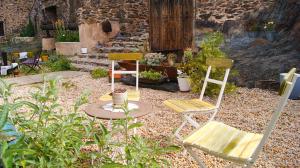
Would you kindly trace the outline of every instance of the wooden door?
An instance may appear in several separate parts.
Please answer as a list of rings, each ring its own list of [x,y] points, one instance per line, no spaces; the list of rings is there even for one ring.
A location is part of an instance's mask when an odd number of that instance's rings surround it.
[[[191,47],[193,40],[193,19],[194,9],[193,0],[150,0],[150,43],[152,51],[158,51],[181,50],[187,47]]]

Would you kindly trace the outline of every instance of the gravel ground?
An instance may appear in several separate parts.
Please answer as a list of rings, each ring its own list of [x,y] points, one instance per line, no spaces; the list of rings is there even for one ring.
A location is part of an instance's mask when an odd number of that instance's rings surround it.
[[[269,120],[273,109],[277,103],[279,96],[274,92],[256,89],[239,88],[235,94],[225,95],[220,112],[218,114],[216,119],[232,126],[248,131],[261,133]],[[275,129],[255,164],[255,167],[300,167],[300,113],[300,100],[289,102],[280,118],[280,120],[277,124]],[[195,98],[199,95],[188,93],[172,93],[140,88],[142,100],[153,105],[153,113],[140,119],[145,125],[137,131],[140,135],[156,140],[166,140],[171,137],[173,130],[181,124],[181,116],[175,113],[164,106],[162,102],[169,98]],[[67,80],[67,83],[75,85],[73,87],[61,90],[61,101],[66,108],[70,108],[76,98],[85,90],[91,91],[90,104],[99,101],[99,97],[110,90],[110,86],[107,79],[94,80],[88,74],[83,76]],[[197,165],[190,156],[183,151],[173,154],[167,156],[174,167],[197,167]],[[224,167],[230,163],[214,157],[212,157],[199,152],[199,157],[203,158],[205,164],[209,167]],[[32,90],[32,86],[22,86],[13,89],[16,95],[23,96],[29,95],[29,91]],[[197,116],[198,122],[204,122],[209,118],[206,116]],[[185,135],[193,129],[188,127],[182,131]],[[173,138],[173,143],[180,143]],[[128,87],[117,84],[117,87]]]

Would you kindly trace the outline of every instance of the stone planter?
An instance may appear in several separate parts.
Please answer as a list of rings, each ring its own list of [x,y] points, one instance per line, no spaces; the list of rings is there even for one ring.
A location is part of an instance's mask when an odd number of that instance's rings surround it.
[[[112,95],[113,105],[115,106],[119,106],[123,105],[128,98],[128,94],[126,90],[124,91],[119,91],[117,90],[113,92]]]
[[[56,49],[56,53],[60,55],[71,56],[77,55],[80,54],[81,51],[80,50],[81,46],[80,48],[80,42],[56,42],[55,45]]]
[[[55,49],[55,39],[53,38],[42,38],[42,50],[48,50],[46,51],[53,50]]]
[[[259,36],[259,32],[255,31],[251,32],[248,32],[248,36],[251,38],[255,38]]]
[[[266,31],[265,34],[267,40],[272,42],[273,41],[275,40],[276,33],[273,31]]]
[[[297,74],[296,77],[297,79],[294,87],[289,98],[290,99],[296,100],[300,99],[300,74]],[[286,73],[281,73],[280,76],[280,83],[281,83],[284,77],[285,74],[286,76]]]
[[[190,86],[190,81],[189,77],[178,77],[177,80],[178,80],[179,90],[183,92],[187,92],[190,91],[191,87]]]
[[[24,43],[22,42],[26,43],[29,43],[34,41],[34,37],[15,37],[11,40],[13,40],[13,42],[18,43]]]

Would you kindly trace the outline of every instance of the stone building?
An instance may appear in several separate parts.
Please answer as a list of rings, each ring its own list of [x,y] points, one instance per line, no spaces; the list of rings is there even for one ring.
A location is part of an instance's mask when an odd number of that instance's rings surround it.
[[[11,35],[15,35],[19,34],[20,30],[28,23],[30,13],[33,6],[33,4],[34,0],[19,0],[15,1],[9,0],[1,0],[0,3],[0,41],[3,41],[6,37],[10,37]]]

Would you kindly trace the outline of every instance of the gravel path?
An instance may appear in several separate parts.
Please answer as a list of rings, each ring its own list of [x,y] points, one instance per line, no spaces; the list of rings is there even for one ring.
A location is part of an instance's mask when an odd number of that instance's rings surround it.
[[[216,120],[222,121],[227,124],[244,130],[261,133],[269,120],[273,109],[277,103],[278,99],[276,93],[258,89],[253,89],[239,88],[237,92],[230,95],[226,95],[220,111],[217,116]],[[295,101],[290,101],[284,111],[272,135],[256,163],[254,167],[300,167],[300,114],[300,100]],[[142,100],[152,104],[154,108],[154,113],[141,119],[144,124],[139,130],[139,134],[155,140],[164,140],[169,138],[174,130],[181,122],[181,117],[164,106],[162,102],[169,98],[195,98],[199,95],[188,93],[172,93],[141,88],[141,92]],[[91,92],[90,103],[94,103],[99,101],[99,96],[111,90],[107,78],[103,79],[95,80],[88,75],[84,75],[79,77],[74,78],[64,81],[75,86],[68,89],[63,88],[61,92],[61,101],[66,107],[70,107],[82,91],[87,90]],[[193,159],[182,151],[178,153],[167,156],[174,167],[197,167]],[[199,153],[200,158],[204,158],[205,162],[208,167],[223,167],[229,164],[229,163],[220,159]],[[21,86],[13,89],[17,95],[26,96],[31,89],[31,86]],[[198,121],[207,121],[207,116],[199,116]],[[183,130],[185,134],[192,130],[191,127]],[[175,139],[173,143],[178,143]]]

